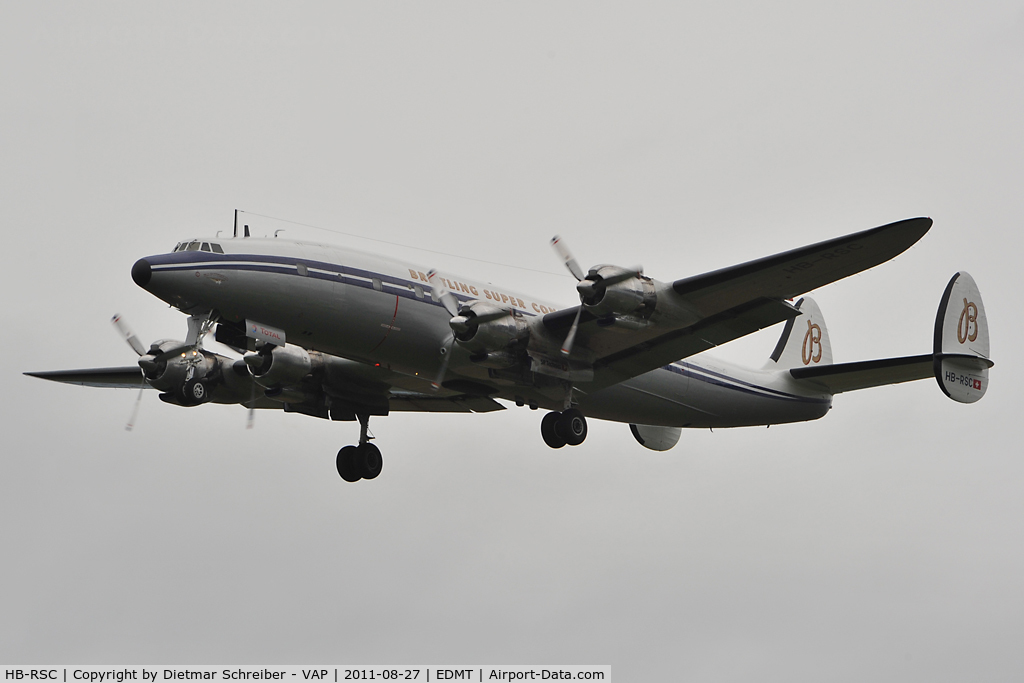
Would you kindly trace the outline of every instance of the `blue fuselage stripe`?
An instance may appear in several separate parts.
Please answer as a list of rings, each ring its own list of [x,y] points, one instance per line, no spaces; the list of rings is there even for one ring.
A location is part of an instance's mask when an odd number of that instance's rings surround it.
[[[348,266],[300,258],[246,254],[229,254],[225,255],[191,251],[147,257],[154,273],[173,272],[196,270],[231,270],[257,272],[266,272],[312,278],[327,281],[338,282],[373,290],[373,279],[380,280],[382,287],[393,289],[393,294],[443,308],[443,303],[432,300],[430,284]],[[456,291],[450,291],[460,302],[474,301],[478,298]],[[531,317],[538,314],[527,310],[516,308],[521,313]],[[307,274],[303,276],[299,272],[299,264],[307,268]],[[415,290],[417,286],[424,292],[423,298],[416,296]]]

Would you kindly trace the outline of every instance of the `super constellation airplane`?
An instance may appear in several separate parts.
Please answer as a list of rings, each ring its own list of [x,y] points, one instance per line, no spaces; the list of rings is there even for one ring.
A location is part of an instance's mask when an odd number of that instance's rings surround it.
[[[138,366],[26,374],[84,386],[155,388],[166,403],[192,407],[209,401],[283,410],[325,419],[360,422],[359,445],[342,447],[336,458],[338,472],[347,481],[376,478],[382,468],[381,454],[368,435],[369,418],[394,411],[487,412],[505,408],[495,398],[549,411],[540,422],[541,437],[551,448],[582,444],[587,435],[587,417],[627,423],[639,444],[654,450],[668,450],[678,441],[682,428],[753,426],[812,420],[826,415],[835,393],[932,377],[947,396],[962,403],[976,402],[986,392],[990,367],[987,319],[976,283],[965,271],[952,276],[939,304],[932,354],[833,365],[828,333],[817,305],[800,294],[873,267],[905,251],[931,228],[930,218],[913,218],[700,275],[661,283],[639,270],[601,264],[584,273],[559,237],[551,241],[577,282],[580,305],[565,309],[509,290],[436,273],[387,258],[320,244],[243,236],[227,240],[204,238],[179,243],[172,252],[138,259],[130,272],[136,284],[190,316],[186,341],[159,340],[146,349],[116,316],[115,322],[139,357]],[[786,323],[777,345],[763,369],[744,369],[700,358],[699,353],[777,323]],[[203,337],[213,329],[215,339],[245,355],[238,361],[202,348]]]

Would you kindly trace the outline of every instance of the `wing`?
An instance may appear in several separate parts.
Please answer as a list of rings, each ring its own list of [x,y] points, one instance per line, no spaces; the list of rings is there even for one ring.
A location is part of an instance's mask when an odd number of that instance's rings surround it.
[[[576,349],[582,349],[581,357],[589,357],[593,375],[583,382],[592,390],[611,385],[799,315],[799,311],[786,300],[880,264],[903,252],[919,240],[933,224],[930,218],[914,218],[867,230],[719,270],[658,285],[656,310],[649,319],[639,325],[629,320],[599,319],[585,311],[581,314]],[[542,324],[551,337],[564,336],[579,310],[575,307],[545,315]]]
[[[65,383],[92,387],[125,388],[139,389],[142,385],[149,389],[149,385],[145,383],[139,366],[135,366],[57,371],[28,372],[24,375]]]
[[[370,368],[366,367],[364,372],[359,371],[359,364],[353,362],[350,373],[336,373],[331,379],[329,390],[336,400],[355,409],[371,409],[385,414],[389,409],[394,411],[482,413],[506,409],[502,405],[487,397],[470,395],[439,396],[395,387],[377,378],[371,381],[368,377]],[[123,388],[153,388],[145,382],[138,366],[99,368],[57,371],[26,372],[25,375],[64,383],[90,387]],[[247,389],[234,392],[237,396],[218,396],[215,388],[217,402],[248,404],[251,394]],[[261,398],[255,407],[262,408],[284,408],[282,402]]]
[[[832,394],[934,377],[934,354],[865,361],[812,367],[791,369],[790,373],[795,379],[813,382],[823,387]]]

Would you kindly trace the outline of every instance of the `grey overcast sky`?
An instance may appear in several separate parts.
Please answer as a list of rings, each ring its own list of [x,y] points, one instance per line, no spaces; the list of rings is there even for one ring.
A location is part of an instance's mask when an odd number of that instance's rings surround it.
[[[615,681],[1019,680],[1024,673],[1024,460],[1021,456],[1021,212],[1024,147],[1024,11],[1019,2],[745,2],[3,3],[0,7],[0,215],[3,296],[0,660],[13,663],[611,663]],[[387,461],[379,480],[347,486],[334,471],[334,452],[357,437],[354,425],[262,412],[249,432],[242,407],[174,408],[146,394],[134,433],[123,431],[137,394],[57,385],[21,376],[23,371],[132,364],[134,357],[107,322],[120,311],[144,340],[184,336],[184,318],[132,284],[129,271],[137,257],[169,250],[179,239],[230,230],[233,209],[245,209],[254,233],[323,240],[391,254],[569,303],[575,293],[546,242],[556,232],[567,236],[582,263],[642,264],[656,279],[671,280],[908,217],[930,215],[936,225],[918,245],[889,263],[813,293],[828,321],[837,362],[928,352],[939,294],[954,271],[969,270],[986,298],[996,365],[986,399],[970,407],[953,403],[930,381],[841,395],[823,421],[775,428],[685,432],[676,449],[659,455],[638,447],[625,425],[595,422],[583,447],[551,452],[538,436],[540,413],[516,408],[488,415],[397,415],[371,423]],[[722,348],[719,355],[760,366],[780,333],[778,327]],[[257,213],[409,245],[401,249],[277,222]],[[418,247],[553,272],[552,276],[419,252]]]

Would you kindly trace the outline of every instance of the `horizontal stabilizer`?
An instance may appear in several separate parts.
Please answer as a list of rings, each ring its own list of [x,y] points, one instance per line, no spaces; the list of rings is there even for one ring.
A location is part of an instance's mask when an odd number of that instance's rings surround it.
[[[811,367],[794,367],[788,371],[797,380],[812,382],[832,394],[935,377],[942,391],[956,402],[969,403],[979,400],[987,390],[989,369],[995,364],[989,359],[989,338],[986,313],[977,286],[969,274],[961,272],[953,276],[946,288],[938,309],[934,331],[934,350],[932,354]],[[785,332],[773,360],[785,352],[788,336]]]
[[[832,394],[928,378],[934,374],[934,359],[932,353],[916,356],[864,361],[813,367],[802,367],[790,369],[790,373],[795,379],[812,381],[823,387]]]

